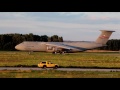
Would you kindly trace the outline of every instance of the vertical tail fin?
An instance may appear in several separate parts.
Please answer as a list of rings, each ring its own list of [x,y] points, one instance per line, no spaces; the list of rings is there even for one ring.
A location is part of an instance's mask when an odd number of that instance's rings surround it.
[[[99,30],[101,31],[101,35],[99,36],[95,42],[98,43],[105,45],[113,32],[114,32],[116,31],[103,30]]]

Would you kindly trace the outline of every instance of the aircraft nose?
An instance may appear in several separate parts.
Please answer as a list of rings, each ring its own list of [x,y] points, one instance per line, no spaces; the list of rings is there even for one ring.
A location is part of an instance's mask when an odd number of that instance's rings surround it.
[[[15,48],[17,50],[21,50],[23,48],[19,45],[16,45]]]

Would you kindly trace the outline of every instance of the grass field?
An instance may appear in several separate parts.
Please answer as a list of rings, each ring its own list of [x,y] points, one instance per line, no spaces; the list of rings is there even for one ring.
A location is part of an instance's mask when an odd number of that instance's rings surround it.
[[[73,53],[62,55],[59,54],[55,55],[50,53],[38,52],[34,52],[30,54],[27,53],[29,52],[15,51],[0,51],[0,65],[1,67],[10,66],[14,67],[19,66],[36,67],[37,67],[37,64],[41,61],[50,61],[54,63],[56,63],[60,65],[60,67],[84,67],[89,68],[87,67],[95,68],[93,67],[100,68],[120,68],[120,53],[118,52],[89,52]],[[95,71],[97,72],[89,71],[64,71],[50,70],[34,71],[30,70],[24,71],[20,70],[16,71],[12,70],[11,71],[7,70],[1,70],[0,73],[0,78],[120,78],[120,72],[101,72]]]
[[[60,65],[60,67],[88,67],[105,68],[120,68],[120,53],[118,52],[114,53],[116,52],[97,52],[99,53],[90,52],[72,53],[63,55],[59,54],[55,55],[50,53],[38,52],[34,52],[30,54],[27,53],[29,52],[15,51],[0,51],[0,66],[29,66],[33,67],[31,66],[37,67],[37,64],[41,61],[50,61],[54,63],[56,63]]]
[[[120,72],[101,72],[95,71],[97,72],[89,71],[64,71],[50,70],[35,71],[29,70],[26,71],[24,70],[25,71],[21,70],[16,71],[12,70],[13,71],[6,70],[2,70],[4,71],[0,71],[0,78],[120,78]]]

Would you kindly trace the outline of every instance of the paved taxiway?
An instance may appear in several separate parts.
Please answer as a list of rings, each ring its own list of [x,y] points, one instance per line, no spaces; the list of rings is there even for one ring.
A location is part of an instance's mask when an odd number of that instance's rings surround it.
[[[68,71],[104,71],[108,72],[113,71],[120,71],[120,69],[93,69],[79,68],[58,68],[54,70]],[[0,70],[52,70],[54,68],[49,68],[45,69],[39,68],[25,67],[0,67]]]

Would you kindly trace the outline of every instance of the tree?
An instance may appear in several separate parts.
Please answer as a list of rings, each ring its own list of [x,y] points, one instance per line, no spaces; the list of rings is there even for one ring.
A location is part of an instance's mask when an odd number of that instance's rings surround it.
[[[48,36],[47,35],[42,35],[41,38],[40,42],[41,41],[48,42]]]
[[[47,35],[38,36],[40,35],[33,35],[33,33],[25,34],[21,34],[15,33],[13,34],[1,34],[0,37],[0,50],[15,50],[15,46],[20,43],[24,41],[41,41],[46,42],[50,41],[51,42],[55,41],[56,42],[61,41],[64,39],[62,37],[58,37],[58,35],[53,35],[52,37],[48,37]]]

